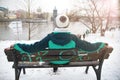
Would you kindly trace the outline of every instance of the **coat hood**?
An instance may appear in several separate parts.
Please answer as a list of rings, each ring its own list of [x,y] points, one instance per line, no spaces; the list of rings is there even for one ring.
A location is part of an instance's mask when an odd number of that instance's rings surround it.
[[[60,45],[64,45],[70,42],[71,41],[71,37],[69,32],[53,32],[51,36],[50,34],[51,41],[55,43],[56,44]]]

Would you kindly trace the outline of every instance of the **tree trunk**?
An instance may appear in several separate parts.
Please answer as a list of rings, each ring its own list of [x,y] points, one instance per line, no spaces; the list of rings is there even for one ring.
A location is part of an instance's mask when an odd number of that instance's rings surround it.
[[[105,36],[105,29],[102,29],[101,32],[101,36]]]

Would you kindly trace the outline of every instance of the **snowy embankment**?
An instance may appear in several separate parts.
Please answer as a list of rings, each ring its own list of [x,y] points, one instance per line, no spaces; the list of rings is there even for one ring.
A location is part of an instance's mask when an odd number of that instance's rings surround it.
[[[85,41],[86,40],[90,42],[105,42],[107,43],[114,48],[113,52],[112,53],[109,58],[110,59],[105,60],[104,65],[103,63],[102,76],[102,80],[120,80],[120,75],[119,77],[120,71],[120,63],[119,65],[120,57],[119,59],[120,54],[119,49],[120,51],[120,44],[119,46],[120,42],[120,31],[116,30],[117,31],[106,32],[106,33],[105,37],[101,37],[97,34],[90,34],[86,37]],[[20,79],[21,80],[34,80],[32,79],[37,80],[96,80],[96,78],[95,73],[94,73],[92,68],[90,68],[89,73],[86,75],[84,72],[85,68],[77,67],[79,68],[59,68],[58,72],[57,73],[53,73],[52,70],[52,68],[47,68],[49,69],[44,68],[36,69],[27,69],[27,74],[25,75],[21,74]],[[6,40],[8,41],[0,41],[0,64],[1,62],[0,67],[0,80],[14,80],[14,69],[12,69],[12,65],[13,63],[8,62],[6,57],[4,53],[4,50],[5,48],[10,46],[10,45],[15,43],[18,42],[26,43],[26,42],[30,43],[35,41],[29,41],[31,42],[25,41],[12,41]]]

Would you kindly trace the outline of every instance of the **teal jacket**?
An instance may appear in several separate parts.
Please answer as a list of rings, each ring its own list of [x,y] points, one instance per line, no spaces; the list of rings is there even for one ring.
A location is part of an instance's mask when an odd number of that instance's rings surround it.
[[[97,51],[104,47],[105,45],[105,44],[101,42],[93,43],[88,42],[80,39],[76,37],[76,35],[68,33],[69,32],[65,33],[67,32],[61,32],[57,33],[51,32],[53,33],[48,34],[46,37],[39,41],[34,43],[35,44],[26,44],[16,43],[14,46],[14,48],[22,53],[26,52],[31,54],[47,48],[49,48],[50,44],[49,45],[50,41],[51,41],[56,44],[62,46],[63,46],[71,42],[71,40],[75,42],[75,48],[79,48],[78,49],[88,52],[86,51],[90,52]]]
[[[76,35],[72,34],[71,34],[68,32],[53,32],[49,34],[46,36],[46,37],[39,41],[34,43],[35,44],[25,44],[17,43],[14,45],[14,49],[15,49],[21,52],[21,54],[26,53],[32,54],[39,51],[43,50],[47,48],[54,49],[60,49],[77,48],[82,51],[89,52],[93,52],[98,51],[105,46],[105,44],[101,42],[93,43],[88,42],[84,40],[82,40],[76,37]]]
[[[35,44],[26,44],[16,43],[14,46],[14,48],[22,53],[26,52],[31,54],[37,52],[41,50],[43,50],[47,48],[49,48],[50,44],[48,43],[51,41],[56,44],[62,46],[63,46],[69,43],[71,40],[75,42],[75,48],[77,48],[81,50],[90,52],[97,51],[104,47],[105,44],[101,42],[93,43],[88,42],[84,40],[82,40],[76,37],[76,35],[72,34],[71,35],[68,31],[67,33],[63,32],[56,33],[52,32],[53,33],[48,34],[46,37],[39,41],[34,43]]]

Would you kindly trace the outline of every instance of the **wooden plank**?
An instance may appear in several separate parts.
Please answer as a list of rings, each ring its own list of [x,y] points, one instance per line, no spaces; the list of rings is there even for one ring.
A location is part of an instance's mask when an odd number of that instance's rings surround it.
[[[53,65],[48,62],[38,63],[40,62],[20,62],[18,65],[19,68],[49,68],[57,66],[58,67],[75,67],[86,66],[90,66],[94,65],[95,66],[99,64],[99,62],[97,61],[87,61],[83,62],[70,62],[69,64],[63,65]],[[13,65],[13,67],[14,67],[14,66]]]
[[[13,55],[14,53],[14,51],[17,57],[18,61],[29,61],[27,62],[36,61],[47,61],[62,60],[66,60],[75,61],[73,62],[78,61],[86,61],[90,60],[94,61],[100,59],[103,54],[105,54],[105,59],[107,59],[112,51],[114,49],[111,47],[106,47],[106,48],[102,50],[98,53],[97,52],[93,53],[89,53],[87,54],[83,52],[80,52],[76,49],[71,49],[57,50],[49,50],[51,49],[41,51],[33,54],[32,55],[22,54],[22,55],[17,51],[13,49],[5,49],[5,51],[4,51],[7,57],[8,61],[14,61]]]

